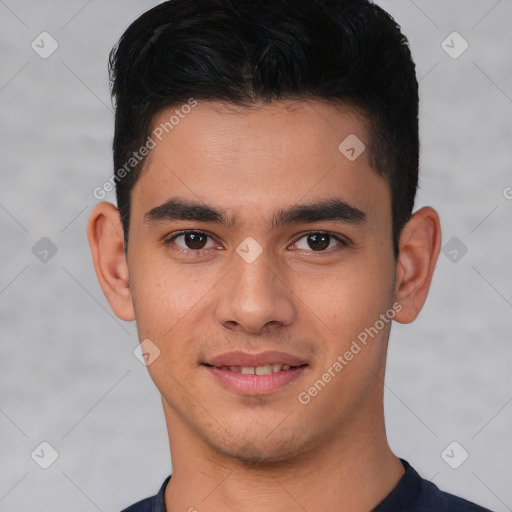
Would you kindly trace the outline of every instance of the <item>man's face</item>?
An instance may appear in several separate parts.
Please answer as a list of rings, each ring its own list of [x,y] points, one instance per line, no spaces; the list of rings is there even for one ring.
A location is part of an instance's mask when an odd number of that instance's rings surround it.
[[[216,452],[246,460],[281,460],[324,446],[329,439],[371,426],[381,413],[381,391],[390,321],[375,323],[393,306],[395,266],[392,243],[390,186],[369,166],[367,150],[353,161],[353,135],[368,145],[368,133],[361,117],[349,110],[319,102],[302,103],[276,102],[258,109],[226,109],[219,103],[199,102],[152,150],[146,166],[132,192],[128,256],[129,281],[140,340],[148,339],[160,349],[160,355],[147,369],[161,393],[171,436],[185,433]],[[158,207],[170,200],[199,204],[223,214],[198,217],[199,209]],[[333,208],[300,215],[278,215],[283,211],[332,201]],[[375,329],[358,350],[352,342],[369,327]],[[174,108],[156,118],[154,127],[169,120]],[[259,366],[255,373],[276,372],[257,376],[247,367]],[[339,146],[348,136],[352,136],[341,152]],[[316,392],[307,392],[320,379]],[[194,234],[179,234],[184,230],[193,230]],[[353,358],[343,356],[352,349]]]

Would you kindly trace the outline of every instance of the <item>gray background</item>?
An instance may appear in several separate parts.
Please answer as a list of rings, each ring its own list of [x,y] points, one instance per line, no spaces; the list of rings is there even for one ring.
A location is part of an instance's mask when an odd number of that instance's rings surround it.
[[[91,192],[110,175],[113,120],[108,89],[107,53],[131,21],[158,2],[126,0],[19,1],[0,0],[0,41],[3,61],[0,69],[1,155],[0,223],[2,228],[0,290],[2,330],[0,385],[0,511],[115,511],[156,491],[171,469],[166,431],[159,396],[142,364],[132,355],[137,342],[135,325],[115,319],[96,281],[85,233],[87,217],[96,201]],[[498,511],[512,510],[510,475],[512,400],[511,343],[512,289],[512,239],[511,235],[512,187],[512,0],[447,1],[390,0],[379,2],[394,15],[411,42],[421,88],[422,174],[417,206],[432,205],[442,215],[443,245],[456,236],[440,257],[427,304],[417,321],[407,326],[394,324],[390,349],[385,400],[387,428],[392,448],[440,487]],[[30,456],[43,440],[51,444],[60,455],[48,469],[41,469]],[[49,32],[60,46],[48,59],[41,58],[30,46],[43,30]],[[457,470],[448,465],[440,454],[454,440],[470,454]],[[441,43],[455,30],[469,43],[469,48],[456,59],[447,54]],[[44,236],[58,248],[42,262],[31,249]],[[461,40],[447,39],[452,53],[461,49]],[[456,447],[449,462],[460,460],[461,449]]]

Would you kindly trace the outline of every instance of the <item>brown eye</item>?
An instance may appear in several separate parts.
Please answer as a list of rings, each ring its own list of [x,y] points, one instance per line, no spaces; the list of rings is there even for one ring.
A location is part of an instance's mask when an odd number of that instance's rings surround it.
[[[307,242],[310,248],[314,250],[325,250],[329,245],[331,236],[324,234],[312,234],[307,236]]]
[[[207,236],[203,234],[193,233],[187,233],[183,235],[185,244],[186,244],[187,248],[194,249],[203,249],[207,241]]]
[[[295,243],[298,249],[316,252],[327,252],[326,249],[342,249],[348,245],[343,239],[331,233],[317,232],[314,232],[306,234]]]
[[[197,231],[183,231],[173,236],[164,242],[167,245],[176,244],[180,249],[194,251],[199,251],[211,248],[215,246],[215,244],[209,235],[205,233]],[[207,244],[210,242],[209,247]]]

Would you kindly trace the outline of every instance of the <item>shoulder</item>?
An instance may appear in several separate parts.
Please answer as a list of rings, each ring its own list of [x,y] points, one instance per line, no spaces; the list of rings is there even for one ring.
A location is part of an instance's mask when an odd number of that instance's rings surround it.
[[[165,490],[168,483],[172,475],[169,475],[164,481],[156,495],[142,500],[122,510],[121,512],[166,512],[165,503]]]
[[[427,480],[423,480],[422,499],[423,502],[421,511],[434,510],[450,512],[491,512],[491,511],[472,502],[462,498],[440,490],[437,486]]]
[[[456,496],[443,491],[430,481],[423,479],[407,461],[400,459],[406,471],[395,488],[372,512],[395,512],[399,510],[403,512],[491,512],[491,511],[465,499]]]
[[[147,498],[140,501],[122,510],[121,512],[152,512],[152,508],[155,497],[150,497],[152,498]]]

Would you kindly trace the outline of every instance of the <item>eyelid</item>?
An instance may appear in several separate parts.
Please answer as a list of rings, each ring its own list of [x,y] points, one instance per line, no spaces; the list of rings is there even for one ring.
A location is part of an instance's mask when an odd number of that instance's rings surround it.
[[[333,248],[321,251],[306,250],[306,252],[319,255],[324,254],[329,254],[338,250],[342,250],[350,245],[350,241],[343,236],[337,233],[321,230],[310,230],[297,235],[294,242],[290,245],[288,247],[295,245],[299,241],[308,235],[319,234],[327,235],[335,239],[339,244],[338,248]],[[191,233],[203,235],[215,242],[215,237],[211,234],[205,231],[194,229],[185,229],[164,238],[162,243],[166,246],[174,242],[174,240],[181,236]],[[184,249],[178,246],[178,252],[193,253],[199,254],[202,252],[207,252],[213,249],[212,248],[202,249]]]
[[[194,229],[185,229],[170,235],[163,238],[162,242],[165,247],[172,244],[176,238],[191,233],[196,234],[203,235],[215,242],[215,237],[211,234],[205,231]],[[179,252],[194,253],[200,253],[205,251],[209,251],[213,248],[201,249],[185,249],[178,246]]]
[[[327,254],[333,252],[337,250],[342,250],[350,245],[350,241],[345,237],[337,233],[321,230],[312,230],[299,234],[295,240],[292,245],[294,245],[303,238],[309,235],[318,234],[328,235],[336,240],[339,244],[338,249],[332,248],[328,250],[318,251],[309,250],[307,252],[315,254]]]

